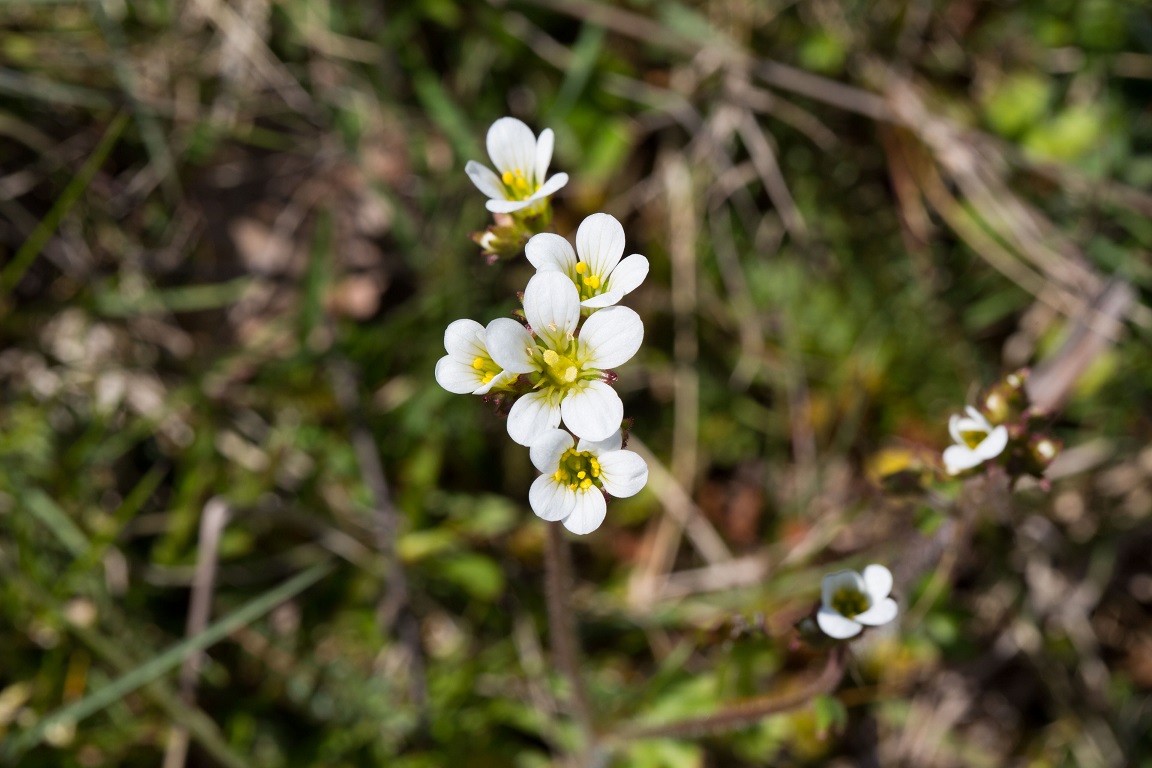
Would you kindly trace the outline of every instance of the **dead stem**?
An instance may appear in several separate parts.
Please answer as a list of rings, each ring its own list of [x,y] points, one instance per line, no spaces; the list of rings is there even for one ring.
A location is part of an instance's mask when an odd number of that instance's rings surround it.
[[[204,505],[199,530],[198,557],[187,618],[185,635],[190,638],[202,633],[209,623],[217,569],[220,538],[230,516],[230,511],[226,503],[219,497],[213,497]],[[170,732],[162,768],[183,768],[186,762],[190,736],[188,725],[179,721]],[[182,664],[180,674],[180,698],[183,703],[191,707],[195,705],[196,689],[204,652],[200,651],[187,656]]]
[[[409,595],[406,572],[396,551],[396,543],[400,529],[400,513],[393,504],[386,476],[373,438],[362,417],[362,409],[355,376],[349,363],[341,360],[332,366],[332,377],[336,396],[349,421],[351,440],[364,481],[371,492],[376,515],[375,525],[378,550],[384,558],[386,584],[377,606],[377,618],[384,634],[394,631],[407,653],[410,661],[409,681],[411,701],[424,715],[427,704],[427,692],[419,624],[409,608]]]
[[[841,680],[845,671],[848,645],[840,643],[830,652],[823,670],[800,688],[791,692],[769,694],[735,702],[710,715],[689,718],[669,723],[626,730],[616,738],[625,741],[659,738],[687,738],[746,727],[770,715],[777,714],[799,707],[816,696],[834,690]]]

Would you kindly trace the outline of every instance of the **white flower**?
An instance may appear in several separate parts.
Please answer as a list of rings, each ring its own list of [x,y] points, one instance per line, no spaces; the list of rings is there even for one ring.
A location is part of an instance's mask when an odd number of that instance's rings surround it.
[[[641,254],[633,254],[621,261],[625,246],[624,228],[613,216],[602,213],[597,213],[585,218],[576,233],[576,252],[564,237],[549,233],[537,234],[528,241],[525,252],[528,259],[539,271],[558,271],[567,275],[577,287],[583,307],[593,309],[614,305],[643,282],[649,270],[648,260]]]
[[[466,164],[465,171],[476,187],[490,198],[485,207],[493,213],[513,213],[533,206],[561,189],[568,181],[567,173],[559,173],[544,181],[553,152],[554,136],[551,129],[544,129],[537,140],[527,125],[515,118],[505,117],[494,122],[487,133],[487,151],[498,173],[477,162],[471,160]]]
[[[866,567],[862,575],[854,571],[846,570],[824,576],[822,584],[822,604],[817,614],[817,623],[826,634],[837,639],[847,639],[859,634],[863,626],[880,626],[893,620],[898,613],[897,603],[889,596],[893,582],[891,572],[882,565],[873,564]]]
[[[952,415],[949,422],[949,431],[956,444],[947,448],[943,453],[943,459],[947,473],[954,475],[977,466],[982,463],[998,456],[1004,451],[1008,441],[1008,431],[1004,425],[993,427],[985,417],[972,406],[967,406],[967,416]]]
[[[505,372],[493,360],[487,349],[486,341],[487,331],[477,322],[467,319],[461,319],[450,324],[445,331],[444,345],[448,354],[437,362],[435,373],[436,380],[445,389],[456,394],[487,394],[491,389],[515,380],[518,375]]]
[[[546,430],[533,444],[530,450],[531,461],[542,474],[531,486],[529,498],[533,511],[545,521],[561,521],[572,533],[585,534],[596,530],[606,517],[606,501],[602,490],[618,498],[633,496],[647,483],[648,467],[637,453],[621,449],[622,437],[619,430],[603,441],[580,440],[575,446],[572,436],[559,429]]]
[[[620,428],[624,409],[618,394],[605,382],[604,371],[627,362],[638,350],[643,338],[643,324],[637,313],[627,307],[611,307],[597,311],[587,319],[575,337],[581,311],[577,288],[567,276],[555,271],[541,271],[530,280],[524,293],[524,311],[533,333],[511,319],[494,320],[487,329],[487,343],[493,359],[506,373],[530,374],[535,389],[516,400],[508,415],[508,433],[514,441],[529,447],[543,433],[564,423],[576,436],[595,441],[607,439]]]

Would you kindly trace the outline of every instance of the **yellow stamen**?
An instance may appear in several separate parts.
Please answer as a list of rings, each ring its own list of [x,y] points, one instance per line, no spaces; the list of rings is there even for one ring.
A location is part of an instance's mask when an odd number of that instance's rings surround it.
[[[552,476],[557,483],[565,485],[571,490],[589,491],[593,488],[602,488],[601,482],[597,478],[599,474],[599,464],[595,457],[589,451],[579,452],[570,447],[560,458],[557,470]]]
[[[599,288],[601,283],[599,275],[592,275],[587,277],[582,278],[583,284],[595,290]]]
[[[577,477],[582,480],[587,476],[587,472],[583,470],[582,470],[577,473]]]
[[[575,268],[576,274],[583,274],[587,269],[587,264],[583,262],[578,262]]]
[[[472,363],[472,367],[477,370],[483,369],[485,361],[483,357],[477,356]]]

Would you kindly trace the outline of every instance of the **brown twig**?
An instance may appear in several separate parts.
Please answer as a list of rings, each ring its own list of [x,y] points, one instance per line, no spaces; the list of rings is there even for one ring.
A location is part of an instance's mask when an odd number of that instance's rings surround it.
[[[710,715],[689,718],[664,724],[626,729],[617,738],[628,741],[634,740],[672,737],[687,738],[746,727],[769,716],[797,708],[817,696],[834,690],[839,684],[845,671],[848,646],[840,643],[829,653],[825,666],[818,675],[807,681],[794,691],[765,695],[736,702]]]
[[[422,647],[418,622],[409,609],[409,593],[406,573],[395,548],[401,525],[400,513],[393,504],[388,482],[372,434],[365,425],[356,379],[351,365],[344,360],[333,364],[331,373],[336,396],[349,421],[352,443],[363,478],[371,493],[375,510],[375,524],[377,547],[384,559],[386,584],[377,606],[377,618],[383,633],[394,632],[410,658],[409,686],[412,701],[422,712],[426,706],[427,694]]]
[[[197,553],[197,563],[186,624],[186,637],[193,637],[203,632],[209,621],[217,569],[220,538],[230,516],[230,511],[226,503],[219,497],[213,497],[204,506],[200,523]],[[179,691],[181,701],[190,707],[195,705],[197,683],[204,656],[203,651],[187,655],[181,667]],[[170,733],[162,768],[183,768],[186,761],[190,737],[188,725],[181,723],[174,726]]]

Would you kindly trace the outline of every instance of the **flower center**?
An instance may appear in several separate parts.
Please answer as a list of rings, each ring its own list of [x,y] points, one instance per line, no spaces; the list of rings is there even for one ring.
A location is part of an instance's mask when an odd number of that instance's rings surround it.
[[[577,283],[581,301],[585,300],[599,294],[599,289],[602,283],[602,277],[598,274],[586,274],[589,270],[588,264],[582,261],[576,263],[575,270],[578,276]]]
[[[512,171],[505,171],[502,175],[501,179],[507,189],[511,199],[516,200],[522,200],[528,198],[539,189],[539,185],[532,185],[525,176],[521,169],[516,169]]]
[[[488,384],[498,374],[503,370],[490,358],[480,356],[476,356],[472,362],[472,368],[481,373],[481,380],[483,384]]]
[[[570,490],[588,490],[593,487],[602,488],[602,484],[599,478],[601,472],[600,465],[596,457],[589,451],[579,452],[570,447],[561,457],[557,471],[553,474],[553,479],[558,482],[567,485]]]
[[[566,355],[561,355],[550,349],[543,351],[543,360],[545,364],[545,373],[554,385],[561,387],[574,383],[579,376],[579,367],[576,362]]]
[[[870,606],[870,601],[867,595],[850,587],[843,587],[836,591],[831,600],[831,607],[846,618],[851,618],[867,610]]]
[[[960,433],[963,440],[967,447],[973,450],[977,448],[982,441],[988,437],[987,433],[982,431],[964,431]]]

